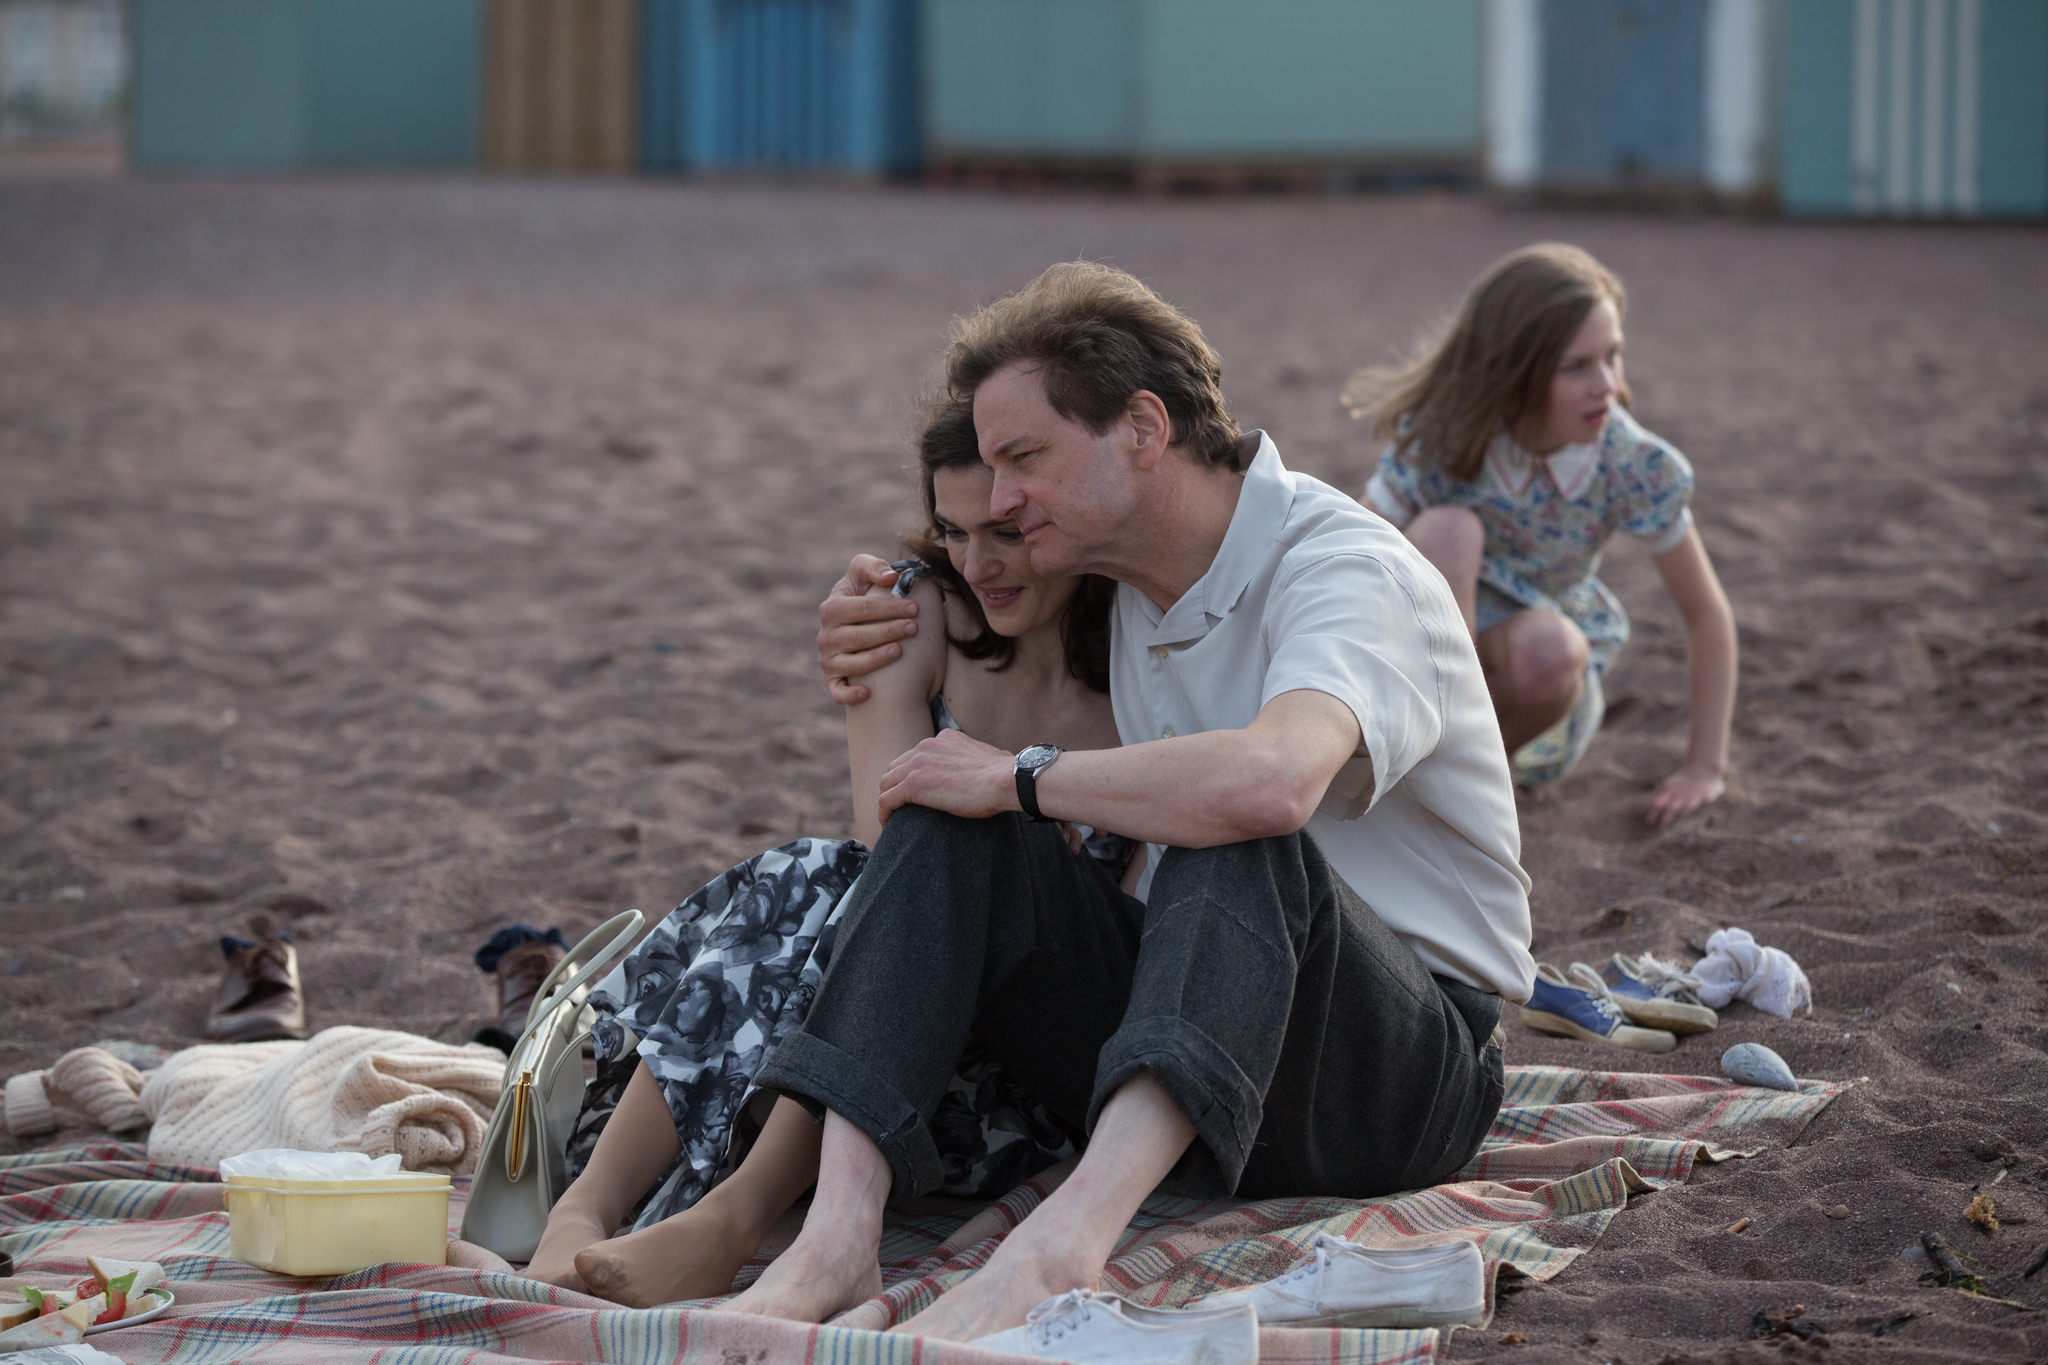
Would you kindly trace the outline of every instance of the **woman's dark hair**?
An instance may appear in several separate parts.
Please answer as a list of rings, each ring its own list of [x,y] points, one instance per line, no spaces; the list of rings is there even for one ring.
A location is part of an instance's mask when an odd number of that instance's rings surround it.
[[[918,441],[919,485],[927,526],[921,534],[899,537],[904,553],[923,561],[943,590],[959,595],[977,630],[965,640],[947,632],[947,643],[971,660],[992,660],[994,672],[1004,670],[1015,660],[1015,639],[996,632],[989,625],[977,595],[954,568],[943,538],[936,506],[934,476],[939,470],[981,465],[971,400],[942,397],[930,403]],[[1068,672],[1096,692],[1109,692],[1110,609],[1117,587],[1113,580],[1091,574],[1082,576],[1061,617],[1061,635]]]

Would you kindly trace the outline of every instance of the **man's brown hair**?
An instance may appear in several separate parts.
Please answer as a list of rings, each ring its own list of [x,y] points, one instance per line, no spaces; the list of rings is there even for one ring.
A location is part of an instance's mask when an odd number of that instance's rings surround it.
[[[956,321],[953,341],[946,358],[947,389],[954,397],[967,401],[994,372],[1019,361],[1036,368],[1052,410],[1100,435],[1126,412],[1131,396],[1144,389],[1161,399],[1171,422],[1170,444],[1185,447],[1200,463],[1236,469],[1240,432],[1224,407],[1220,361],[1196,324],[1127,272],[1094,262],[1071,262],[1050,267],[1027,287]]]
[[[1618,314],[1625,311],[1626,295],[1620,280],[1584,249],[1561,243],[1541,243],[1513,252],[1494,262],[1471,286],[1449,328],[1405,367],[1361,371],[1349,384],[1343,398],[1356,416],[1370,421],[1376,438],[1394,440],[1461,482],[1478,478],[1488,444],[1503,429],[1511,433],[1527,418],[1541,418],[1548,407],[1550,386],[1564,351],[1600,300],[1612,302]],[[1627,407],[1631,397],[1624,383],[1616,397]]]

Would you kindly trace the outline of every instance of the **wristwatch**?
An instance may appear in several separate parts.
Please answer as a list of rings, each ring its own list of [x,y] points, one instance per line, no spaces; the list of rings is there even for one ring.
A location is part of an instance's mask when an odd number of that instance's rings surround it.
[[[1050,818],[1041,813],[1036,792],[1036,780],[1064,751],[1055,745],[1040,743],[1028,747],[1015,754],[1015,781],[1022,811],[1034,822],[1050,822]]]

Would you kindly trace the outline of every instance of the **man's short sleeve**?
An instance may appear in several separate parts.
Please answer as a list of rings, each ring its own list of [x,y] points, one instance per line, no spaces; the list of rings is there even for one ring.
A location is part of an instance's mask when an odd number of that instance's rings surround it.
[[[1695,480],[1690,464],[1680,452],[1660,440],[1648,439],[1640,441],[1614,469],[1621,518],[1620,530],[1646,543],[1652,554],[1662,554],[1678,546],[1694,523],[1688,506]]]
[[[1344,702],[1356,717],[1362,737],[1361,751],[1333,780],[1321,809],[1339,819],[1357,819],[1437,745],[1443,731],[1437,670],[1410,588],[1400,572],[1367,550],[1325,553],[1297,570],[1285,562],[1268,603],[1264,631],[1271,654],[1260,697],[1261,707],[1286,691],[1317,690]]]

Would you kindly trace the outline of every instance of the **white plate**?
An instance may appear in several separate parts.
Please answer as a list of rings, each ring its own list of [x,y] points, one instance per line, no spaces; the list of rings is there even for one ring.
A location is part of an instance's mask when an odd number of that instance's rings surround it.
[[[159,1287],[146,1291],[157,1300],[156,1305],[141,1313],[124,1318],[120,1321],[92,1326],[86,1329],[87,1336],[140,1324],[159,1316],[175,1303],[175,1296],[170,1290]]]

